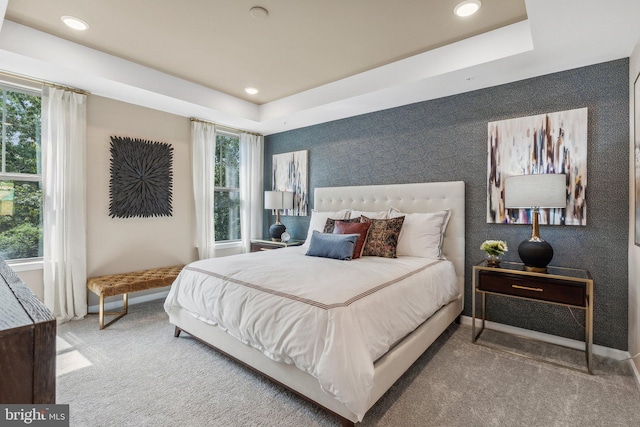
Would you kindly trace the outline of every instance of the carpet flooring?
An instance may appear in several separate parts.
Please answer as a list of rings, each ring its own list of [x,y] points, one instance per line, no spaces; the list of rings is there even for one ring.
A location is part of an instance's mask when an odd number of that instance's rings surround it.
[[[99,331],[97,315],[58,326],[57,403],[70,404],[70,426],[339,426],[337,418],[241,366],[184,333],[177,339],[159,300],[130,307],[129,314],[104,330]],[[471,343],[469,326],[451,325],[443,334],[365,416],[361,426],[640,426],[640,393],[628,362],[595,357],[595,376],[517,356]],[[494,331],[485,331],[481,339],[484,344],[513,348],[584,369],[584,353],[556,346],[518,339]]]

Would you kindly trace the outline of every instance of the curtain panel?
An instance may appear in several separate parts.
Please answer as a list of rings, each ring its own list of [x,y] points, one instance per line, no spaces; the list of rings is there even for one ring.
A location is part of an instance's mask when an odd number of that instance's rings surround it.
[[[242,132],[239,139],[240,147],[240,197],[241,229],[242,243],[244,252],[250,252],[250,240],[253,238],[262,238],[263,216],[263,177],[264,137]]]
[[[215,254],[214,190],[215,168],[216,130],[214,125],[198,121],[191,121],[192,173],[196,220],[196,244],[200,259],[212,258]]]
[[[44,87],[42,99],[42,131],[43,219],[43,250],[44,302],[59,322],[81,318],[87,314],[86,281],[86,95],[67,90]]]

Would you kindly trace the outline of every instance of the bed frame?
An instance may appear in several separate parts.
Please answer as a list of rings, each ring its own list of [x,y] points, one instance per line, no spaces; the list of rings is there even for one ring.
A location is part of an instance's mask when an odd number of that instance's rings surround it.
[[[363,211],[378,211],[394,207],[405,213],[432,212],[450,208],[452,213],[445,235],[443,250],[445,257],[454,263],[461,296],[439,310],[412,333],[401,341],[375,363],[375,383],[368,405],[369,410],[379,399],[462,312],[464,291],[465,225],[465,186],[463,181],[391,185],[315,188],[315,210],[334,211],[347,208]],[[357,416],[342,403],[323,391],[315,378],[292,365],[273,361],[258,350],[244,344],[215,326],[200,321],[181,308],[172,308],[169,314],[170,322],[175,325],[175,337],[179,335],[182,330],[308,400],[337,415],[345,426],[352,426],[358,421]]]

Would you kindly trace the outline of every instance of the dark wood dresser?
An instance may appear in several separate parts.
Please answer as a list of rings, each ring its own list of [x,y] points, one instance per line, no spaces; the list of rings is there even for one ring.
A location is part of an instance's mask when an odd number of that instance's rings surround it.
[[[0,404],[51,404],[55,403],[56,321],[52,314],[4,261],[0,261]]]

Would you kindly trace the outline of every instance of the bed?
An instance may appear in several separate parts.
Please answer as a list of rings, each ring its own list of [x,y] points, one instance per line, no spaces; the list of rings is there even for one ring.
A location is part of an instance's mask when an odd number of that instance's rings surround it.
[[[451,210],[442,245],[442,259],[421,259],[411,256],[399,256],[396,260],[365,257],[351,261],[321,260],[304,255],[307,249],[292,247],[264,253],[240,255],[223,259],[198,261],[187,266],[173,285],[165,304],[171,323],[176,326],[175,336],[184,331],[338,416],[343,425],[352,425],[361,420],[366,412],[462,312],[464,289],[465,188],[462,181],[392,185],[315,188],[315,210],[337,212],[345,209],[368,212],[383,212],[392,208],[406,214],[428,213]],[[421,296],[418,286],[440,289],[438,283],[449,281],[454,289],[438,291],[440,302],[431,304]],[[322,290],[318,291],[295,280],[287,286],[287,278],[298,278],[315,268],[325,268],[326,274],[313,273]],[[387,311],[395,313],[394,318],[413,318],[394,326],[388,339],[375,331],[387,328],[390,321],[381,314]],[[306,331],[313,355],[301,352],[302,341],[287,332],[295,329]],[[242,306],[248,318],[237,317],[227,304],[210,301],[237,301],[243,298]],[[384,302],[396,310],[378,308],[379,317],[366,314],[365,310]],[[349,287],[333,285],[331,273],[348,280]],[[398,302],[389,298],[392,288],[401,290],[404,299]],[[289,321],[288,312],[303,312],[313,320],[303,320],[302,315]],[[203,285],[222,280],[227,288]],[[375,278],[363,279],[365,270],[375,271]],[[285,332],[272,332],[272,325],[284,325]],[[244,327],[250,323],[264,326],[262,331]],[[356,326],[342,323],[343,319],[355,319]],[[363,343],[353,337],[359,334],[364,335]],[[327,261],[333,263],[331,268],[323,267]],[[266,298],[277,298],[281,299],[274,303]],[[418,326],[409,324],[420,319]],[[371,282],[369,291],[364,282]]]

